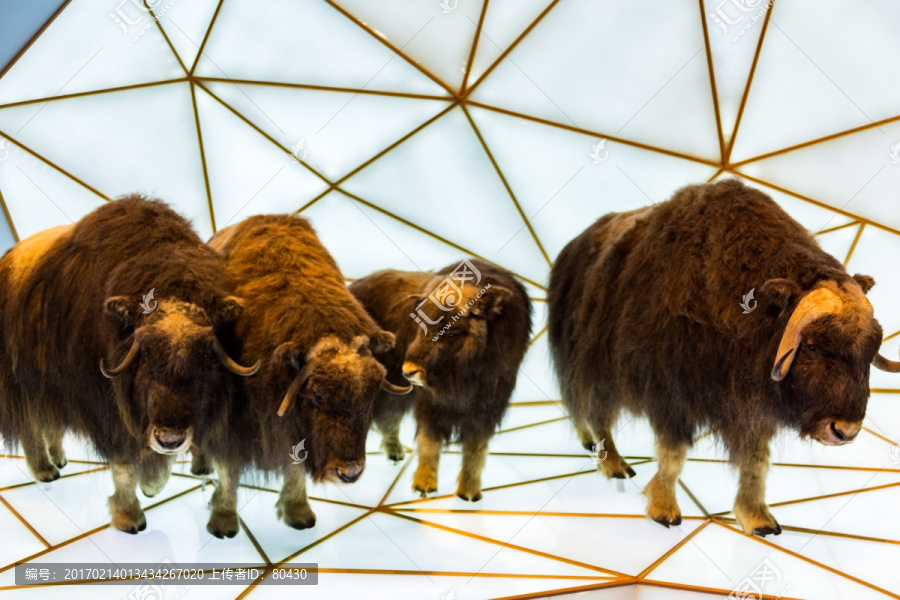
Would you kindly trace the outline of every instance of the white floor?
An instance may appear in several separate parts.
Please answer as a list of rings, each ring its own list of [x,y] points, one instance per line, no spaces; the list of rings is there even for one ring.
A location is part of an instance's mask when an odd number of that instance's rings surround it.
[[[305,598],[371,598],[457,600],[492,598],[541,598],[579,589],[571,598],[666,600],[709,597],[747,598],[763,576],[765,597],[874,599],[900,596],[900,522],[895,518],[900,501],[900,453],[891,441],[900,438],[895,394],[874,394],[866,429],[852,446],[829,449],[785,437],[774,444],[774,465],[768,478],[768,500],[786,532],[764,540],[746,537],[736,529],[729,513],[736,485],[735,475],[721,460],[721,450],[708,438],[699,440],[681,479],[680,504],[686,519],[682,525],[668,530],[644,517],[642,488],[654,472],[652,437],[645,421],[622,422],[615,441],[637,471],[635,480],[610,482],[597,473],[589,455],[581,449],[561,408],[553,402],[523,403],[513,406],[494,441],[484,474],[485,498],[472,505],[453,496],[460,460],[452,446],[442,456],[438,495],[420,500],[410,488],[415,455],[395,466],[378,451],[379,435],[370,435],[370,455],[363,479],[351,486],[310,486],[318,522],[313,530],[295,531],[277,521],[274,505],[279,482],[260,479],[263,489],[243,488],[238,500],[244,528],[234,540],[218,540],[206,534],[207,506],[213,486],[191,476],[184,461],[160,497],[143,499],[148,529],[135,537],[109,528],[106,498],[113,488],[109,474],[76,439],[66,439],[70,461],[61,480],[46,485],[32,482],[21,457],[9,457],[0,462],[0,588],[8,598],[130,598],[130,586],[15,587],[12,565],[25,560],[56,562],[196,562],[273,564],[285,561],[319,563],[319,585],[298,590],[243,582],[232,586],[164,587],[165,598],[261,598],[300,594]],[[404,442],[412,446],[413,424],[408,420],[403,431]]]

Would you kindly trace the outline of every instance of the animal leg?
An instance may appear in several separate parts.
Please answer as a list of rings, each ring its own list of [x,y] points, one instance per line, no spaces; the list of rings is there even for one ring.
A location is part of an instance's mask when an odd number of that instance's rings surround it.
[[[309,504],[306,489],[306,469],[304,464],[291,465],[285,469],[284,482],[279,498],[276,504],[277,514],[288,526],[299,530],[311,528],[316,524],[316,516]]]
[[[237,492],[240,476],[240,469],[224,463],[217,463],[218,481],[210,503],[211,513],[206,529],[209,533],[218,538],[232,538],[239,532],[239,521],[237,511]]]
[[[110,466],[114,482],[115,489],[113,495],[109,497],[108,503],[112,516],[112,524],[116,529],[128,533],[135,534],[146,529],[146,520],[136,495],[136,488],[138,481],[137,470],[133,464],[112,462]]]
[[[583,422],[575,422],[575,426],[580,442],[585,449],[592,452],[595,445],[595,441],[592,434],[589,426]]]
[[[465,500],[475,502],[482,498],[481,487],[481,474],[484,467],[488,450],[488,439],[476,439],[474,440],[466,440],[463,445],[462,469],[459,476],[458,483],[457,496]]]
[[[213,466],[196,444],[193,444],[191,448],[192,459],[190,471],[193,475],[200,476],[209,475],[213,473]]]
[[[679,443],[668,443],[657,437],[658,470],[645,489],[645,493],[649,500],[647,512],[651,519],[667,527],[671,525],[680,525],[682,521],[681,513],[676,500],[676,486],[686,458],[687,444]]]
[[[412,489],[424,497],[428,494],[437,492],[437,473],[442,445],[441,440],[430,433],[427,428],[420,424],[417,440],[418,466],[414,474]]]
[[[769,466],[769,454],[768,439],[739,462],[739,488],[733,511],[737,520],[747,535],[756,535],[763,537],[769,534],[779,535],[782,529],[770,512],[765,502],[765,481]]]
[[[601,471],[609,478],[623,479],[634,477],[636,473],[621,456],[616,449],[609,426],[604,423],[595,423],[591,428],[593,432],[593,439],[590,446],[584,445],[592,454],[597,465],[597,469]],[[595,445],[594,440],[597,440]]]
[[[59,428],[51,428],[44,432],[44,437],[51,461],[57,468],[61,469],[65,467],[68,463],[65,452],[62,446],[62,441],[66,430]]]
[[[34,426],[24,427],[20,440],[27,465],[34,479],[41,482],[50,482],[60,478],[59,469],[52,462],[43,433]]]
[[[139,479],[140,487],[144,495],[148,497],[154,497],[164,488],[169,478],[171,470],[176,458],[176,455],[164,455],[153,452],[143,456],[140,463],[139,472]]]
[[[378,429],[383,435],[382,446],[386,453],[387,457],[395,463],[397,463],[405,459],[406,454],[405,449],[399,438],[400,425],[404,414],[401,412],[396,413],[392,412],[382,415],[376,415],[375,423]]]

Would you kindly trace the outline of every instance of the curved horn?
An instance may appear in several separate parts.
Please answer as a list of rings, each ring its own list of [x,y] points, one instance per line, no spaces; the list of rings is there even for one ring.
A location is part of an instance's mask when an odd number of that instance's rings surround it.
[[[246,367],[239,364],[228,356],[217,337],[213,337],[213,349],[215,353],[224,366],[230,371],[238,375],[245,376],[249,376],[255,374],[259,369],[262,361],[258,359],[256,363],[250,367]]]
[[[400,395],[404,395],[410,393],[413,389],[413,385],[409,385],[405,387],[396,385],[391,383],[385,378],[381,383],[381,389],[393,394]]]
[[[896,361],[892,361],[884,357],[879,352],[872,361],[872,365],[883,371],[895,373],[900,372],[900,362]]]
[[[809,292],[801,299],[790,318],[780,342],[771,374],[771,378],[776,381],[780,381],[785,377],[789,370],[800,344],[803,330],[809,323],[825,315],[840,312],[843,306],[843,302],[835,292],[825,287],[820,287]]]
[[[111,369],[106,369],[103,357],[100,361],[100,371],[105,377],[111,379],[116,377],[126,370],[136,359],[139,353],[140,347],[140,343],[138,339],[137,332],[135,334],[133,342],[128,352],[119,365]]]
[[[287,391],[277,412],[278,416],[282,418],[292,403],[295,397],[299,392],[303,385],[309,377],[309,371],[304,367],[294,378]]]

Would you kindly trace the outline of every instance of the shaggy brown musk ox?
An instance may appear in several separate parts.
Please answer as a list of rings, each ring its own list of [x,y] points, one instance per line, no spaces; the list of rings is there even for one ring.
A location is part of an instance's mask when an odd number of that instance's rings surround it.
[[[29,469],[38,481],[54,481],[67,461],[60,442],[68,429],[90,441],[101,457],[109,461],[116,489],[109,502],[115,528],[135,534],[147,526],[135,492],[137,483],[148,497],[157,494],[166,483],[174,456],[189,447],[220,398],[229,394],[230,377],[226,378],[224,367],[245,375],[254,372],[235,363],[223,350],[216,333],[240,312],[240,301],[230,295],[225,283],[225,261],[199,239],[188,222],[159,201],[130,196],[101,206],[76,224],[57,227],[34,235],[18,243],[0,259],[0,428],[8,445],[21,442]]]
[[[342,273],[305,218],[291,215],[253,216],[216,234],[209,243],[226,257],[228,280],[245,300],[245,310],[235,324],[232,337],[236,355],[263,357],[259,375],[245,381],[240,395],[201,442],[200,451],[213,460],[220,478],[212,499],[208,531],[218,537],[233,537],[237,532],[236,492],[241,472],[251,465],[264,472],[280,472],[285,480],[277,504],[279,518],[295,529],[314,527],[315,517],[306,495],[306,472],[316,481],[355,482],[365,466],[365,439],[372,420],[372,407],[378,389],[386,388],[396,393],[408,393],[412,387],[393,386],[384,380],[385,369],[371,354],[391,348],[394,336],[380,329],[347,289]]]
[[[399,425],[404,413],[413,405],[418,425],[417,440],[418,464],[412,488],[423,495],[437,491],[437,470],[442,445],[455,437],[462,443],[463,462],[458,481],[457,496],[474,502],[481,498],[481,474],[486,459],[488,443],[506,411],[528,343],[531,329],[531,303],[523,286],[505,269],[478,259],[471,259],[459,265],[451,265],[437,272],[380,271],[354,282],[349,288],[377,321],[396,336],[395,347],[379,357],[388,369],[388,378],[395,382],[410,381],[418,387],[414,394],[401,400],[380,393],[375,406],[375,423],[384,436],[383,444],[389,458],[399,461],[405,454],[398,437]]]
[[[567,245],[553,265],[548,295],[550,343],[564,401],[587,448],[604,439],[608,457],[599,467],[611,478],[635,474],[616,451],[611,429],[622,407],[647,417],[655,433],[659,466],[647,489],[649,517],[667,526],[682,521],[674,490],[688,449],[699,432],[708,429],[719,435],[739,471],[739,489],[733,511],[747,534],[763,535],[782,531],[766,506],[764,495],[771,437],[782,427],[829,445],[848,444],[860,432],[869,394],[869,364],[895,370],[899,365],[878,356],[883,333],[864,294],[875,284],[870,276],[848,275],[841,263],[822,250],[810,234],[766,195],[734,179],[683,188],[666,202],[631,212],[605,215]],[[759,300],[741,306],[740,300],[754,289]]]

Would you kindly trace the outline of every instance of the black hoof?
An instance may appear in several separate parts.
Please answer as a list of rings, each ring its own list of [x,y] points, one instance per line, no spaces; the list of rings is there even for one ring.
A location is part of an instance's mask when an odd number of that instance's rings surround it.
[[[479,492],[470,498],[465,495],[461,493],[458,493],[457,496],[465,501],[476,502],[481,500],[483,496],[482,496],[481,492]]]
[[[199,476],[205,476],[213,474],[214,470],[212,467],[203,465],[205,466],[195,467],[192,466],[190,471],[192,475]]]
[[[586,442],[582,444],[584,449],[590,451],[588,452],[593,452],[595,447],[595,446],[594,442]]]
[[[632,478],[636,476],[636,472],[629,466],[626,471],[629,478]]]
[[[774,526],[759,527],[754,529],[754,535],[761,537],[765,537],[765,536],[770,534],[779,535],[782,533],[782,529],[780,525],[776,523]]]
[[[315,526],[316,522],[315,518],[309,520],[303,521],[294,521],[287,524],[292,528],[299,530],[309,529]]]
[[[653,520],[658,523],[666,527],[667,528],[671,527],[670,526],[668,519],[664,518],[654,518]]]

